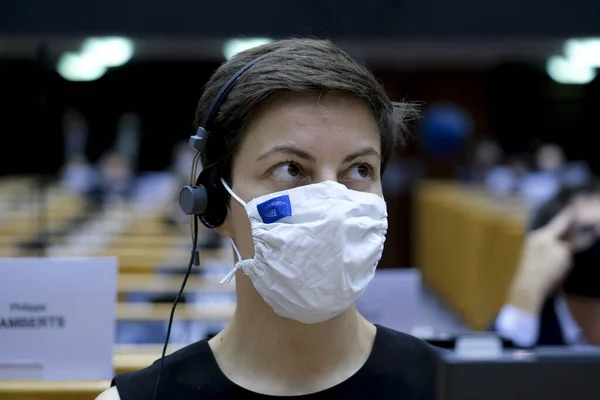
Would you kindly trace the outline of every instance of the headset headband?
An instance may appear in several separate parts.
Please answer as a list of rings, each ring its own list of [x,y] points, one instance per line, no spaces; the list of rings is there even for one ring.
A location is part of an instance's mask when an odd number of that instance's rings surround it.
[[[249,62],[228,79],[228,81],[222,86],[217,95],[213,101],[206,114],[201,125],[202,128],[208,132],[209,132],[212,124],[216,118],[216,115],[223,101],[227,95],[231,90],[236,82],[243,73],[250,68],[257,62],[261,60],[267,56],[267,54],[263,54]]]

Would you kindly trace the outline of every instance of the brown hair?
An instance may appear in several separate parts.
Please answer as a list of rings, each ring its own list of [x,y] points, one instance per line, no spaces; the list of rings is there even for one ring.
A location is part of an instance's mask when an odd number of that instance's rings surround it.
[[[358,97],[367,103],[373,112],[380,129],[382,153],[382,172],[397,143],[404,143],[407,120],[414,117],[418,114],[416,105],[407,103],[391,103],[383,87],[368,69],[358,63],[342,50],[329,41],[312,39],[287,39],[250,49],[240,53],[220,66],[207,83],[197,107],[194,127],[198,127],[218,92],[228,79],[250,61],[262,55],[268,55],[242,74],[223,102],[211,126],[209,139],[202,157],[204,167],[217,163],[222,177],[230,182],[232,159],[237,153],[242,142],[244,130],[254,109],[270,97],[283,92],[310,93],[323,93],[334,92],[347,94]]]

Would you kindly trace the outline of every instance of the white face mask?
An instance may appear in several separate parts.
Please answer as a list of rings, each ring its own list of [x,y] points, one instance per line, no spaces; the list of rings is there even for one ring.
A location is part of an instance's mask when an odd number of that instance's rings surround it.
[[[237,196],[222,179],[225,187],[234,199],[244,206],[251,224],[255,254],[254,258],[243,260],[235,244],[231,241],[239,259],[235,267],[220,283],[228,282],[239,268],[249,276],[256,290],[277,315],[307,324],[326,321],[342,313],[355,303],[373,277],[382,254],[387,228],[387,214],[385,201],[379,195],[351,190],[336,182],[330,181],[303,186],[263,196],[246,203]]]

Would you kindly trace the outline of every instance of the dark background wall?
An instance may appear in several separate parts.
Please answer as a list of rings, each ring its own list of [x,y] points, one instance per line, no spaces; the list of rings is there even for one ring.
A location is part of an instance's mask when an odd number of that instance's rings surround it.
[[[500,36],[557,37],[591,35],[599,32],[600,3],[594,0],[574,0],[567,2],[556,0],[514,0],[494,1],[460,0],[449,1],[443,0],[299,0],[285,1],[271,0],[249,1],[238,0],[214,1],[173,0],[169,1],[145,0],[115,0],[93,1],[64,0],[60,1],[33,0],[4,0],[0,5],[0,34],[114,33],[148,35],[173,35],[177,34],[210,36],[307,34],[332,37],[461,36],[495,37]]]
[[[123,112],[134,111],[141,115],[144,132],[141,151],[140,168],[144,170],[164,169],[170,161],[170,153],[163,150],[191,133],[195,105],[205,82],[218,64],[199,62],[135,62],[111,71],[97,82],[66,82],[53,71],[43,71],[32,61],[0,61],[0,110],[2,114],[1,128],[4,143],[0,148],[0,170],[4,173],[35,172],[55,172],[62,164],[62,112],[67,106],[74,105],[81,109],[90,124],[89,156],[93,161],[113,143],[116,133],[116,121]],[[559,85],[552,82],[540,67],[507,63],[493,68],[444,68],[411,70],[375,69],[376,73],[386,86],[392,98],[424,102],[424,108],[436,101],[451,100],[467,108],[474,118],[476,135],[494,135],[509,152],[525,152],[536,139],[559,142],[572,158],[588,158],[594,168],[598,165],[595,148],[589,144],[598,131],[597,111],[600,107],[599,81],[582,87]],[[404,152],[416,155],[421,154],[417,139],[412,139]],[[444,175],[446,169],[436,172],[436,165],[431,164],[432,175]]]

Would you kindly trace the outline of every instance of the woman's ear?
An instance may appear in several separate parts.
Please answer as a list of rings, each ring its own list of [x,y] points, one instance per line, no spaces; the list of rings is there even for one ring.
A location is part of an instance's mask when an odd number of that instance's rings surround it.
[[[231,238],[233,237],[232,233],[231,224],[231,210],[228,209],[228,213],[223,223],[214,229],[220,235],[224,237]]]
[[[228,195],[226,210],[226,215],[222,224],[215,228],[215,231],[222,236],[228,238],[232,239],[234,237],[235,227],[234,229],[235,221],[234,214],[241,212],[245,214],[245,208],[239,204],[235,200],[233,201]]]

